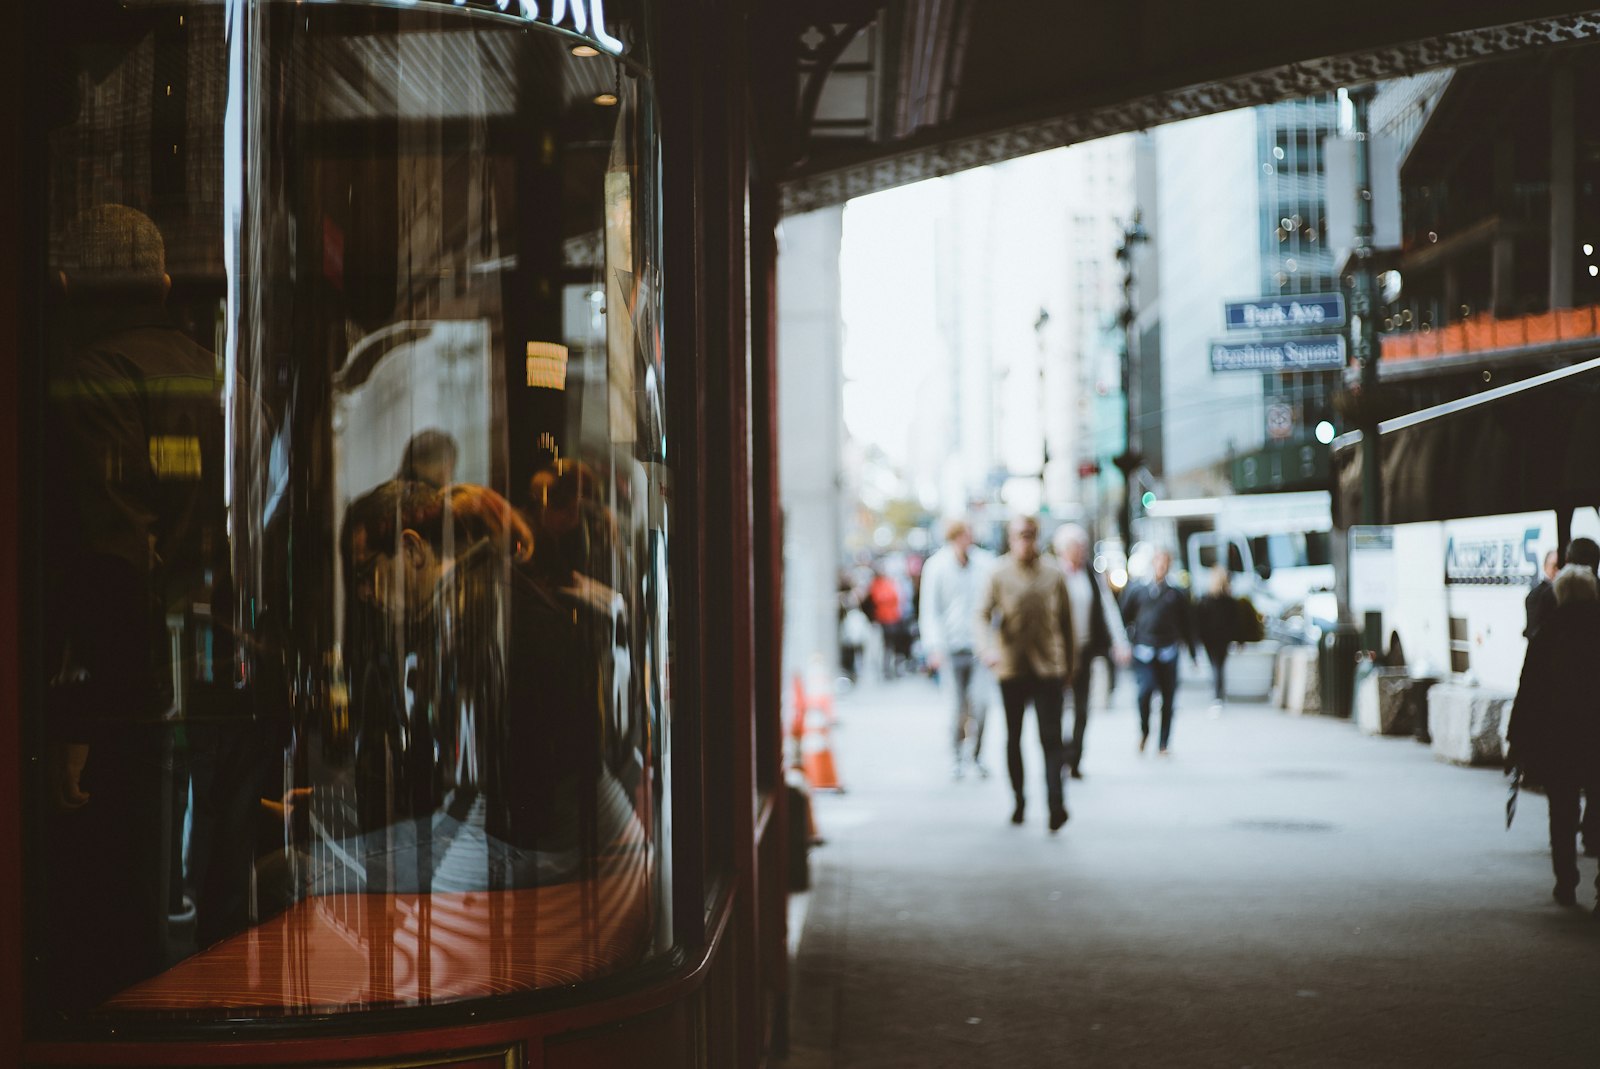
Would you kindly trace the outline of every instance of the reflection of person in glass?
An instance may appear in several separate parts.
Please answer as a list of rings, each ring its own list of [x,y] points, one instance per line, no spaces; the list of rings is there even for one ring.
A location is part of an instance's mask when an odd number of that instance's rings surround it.
[[[406,674],[395,688],[408,704],[399,759],[416,804],[409,823],[369,832],[358,850],[388,866],[386,891],[461,890],[523,886],[574,878],[616,832],[627,813],[627,800],[600,775],[593,665],[579,653],[573,609],[536,583],[526,567],[533,553],[533,532],[502,497],[486,487],[460,483],[441,489],[416,482],[389,482],[351,503],[341,543],[355,594],[380,609],[407,649],[393,660]],[[436,808],[425,804],[429,791],[438,790]]]
[[[583,601],[598,612],[610,612],[617,597],[613,589],[596,574],[614,551],[617,524],[599,496],[597,476],[586,464],[560,459],[539,470],[532,478],[533,521],[537,534],[533,564],[535,574],[554,591]]]
[[[604,497],[605,488],[621,493],[627,481],[604,483],[589,464],[562,458],[544,465],[531,477],[531,517],[535,532],[535,553],[530,572],[544,595],[572,608],[568,613],[585,672],[593,675],[602,698],[601,721],[605,726],[605,752],[612,767],[633,790],[643,769],[635,752],[637,724],[632,714],[641,698],[632,691],[632,665],[643,662],[642,651],[631,648],[628,639],[627,600],[622,591],[632,589],[623,561],[631,555],[623,547],[616,515]]]
[[[400,481],[419,481],[435,487],[442,487],[454,482],[459,450],[455,439],[446,432],[434,428],[417,432],[407,443],[401,466],[396,478]]]
[[[50,374],[52,470],[46,481],[47,655],[54,676],[47,690],[49,795],[56,805],[49,838],[50,979],[64,1005],[91,1005],[185,952],[172,922],[186,912],[180,824],[188,787],[173,729],[229,670],[225,635],[210,629],[210,614],[225,612],[227,559],[221,485],[223,421],[216,358],[172,326],[163,307],[170,286],[161,233],[146,215],[122,205],[103,205],[79,215],[65,236],[61,276],[69,312],[68,348]]]

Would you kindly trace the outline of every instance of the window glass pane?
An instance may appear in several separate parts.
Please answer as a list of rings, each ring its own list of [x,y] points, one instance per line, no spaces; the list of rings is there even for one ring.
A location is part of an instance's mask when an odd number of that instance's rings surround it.
[[[656,120],[639,3],[578,4],[588,36],[501,14],[496,3],[127,2],[53,15],[50,46],[66,92],[47,136],[49,268],[64,283],[44,326],[50,458],[43,485],[46,662],[31,725],[40,765],[29,868],[40,1020],[112,1015],[279,1016],[433,1004],[568,985],[619,971],[669,947],[666,773],[669,477],[664,458]]]

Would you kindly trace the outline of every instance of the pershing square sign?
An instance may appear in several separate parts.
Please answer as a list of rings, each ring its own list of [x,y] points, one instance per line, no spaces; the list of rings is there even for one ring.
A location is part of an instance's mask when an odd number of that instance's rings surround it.
[[[1346,344],[1343,335],[1322,336],[1266,341],[1238,342],[1213,342],[1210,352],[1212,372],[1273,372],[1342,369],[1346,363]]]

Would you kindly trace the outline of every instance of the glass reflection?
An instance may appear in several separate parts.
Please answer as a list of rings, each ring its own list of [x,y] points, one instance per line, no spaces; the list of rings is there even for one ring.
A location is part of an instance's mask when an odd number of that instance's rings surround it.
[[[46,329],[51,468],[43,481],[46,664],[36,725],[41,768],[31,872],[39,1008],[55,1018],[132,1013],[232,1016],[341,1012],[520,992],[612,974],[671,944],[664,851],[668,485],[661,420],[655,123],[637,5],[608,4],[609,25],[629,43],[629,59],[572,54],[574,37],[467,6],[96,3],[97,18],[56,18],[53,44],[72,95],[48,136],[52,268],[63,283]]]

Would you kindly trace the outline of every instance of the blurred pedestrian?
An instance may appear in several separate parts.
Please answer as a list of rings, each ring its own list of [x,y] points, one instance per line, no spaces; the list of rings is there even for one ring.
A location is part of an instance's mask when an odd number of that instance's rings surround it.
[[[884,571],[876,570],[867,594],[870,598],[872,619],[878,626],[882,644],[881,672],[884,679],[889,679],[898,674],[897,650],[903,614],[902,604],[897,584]]]
[[[1081,779],[1094,658],[1105,658],[1109,680],[1114,684],[1116,667],[1127,664],[1130,658],[1127,637],[1115,598],[1089,563],[1089,536],[1083,528],[1075,524],[1066,524],[1056,530],[1052,544],[1066,577],[1073,618],[1073,631],[1077,644],[1072,689],[1074,721],[1073,734],[1066,758],[1071,778]]]
[[[1596,650],[1600,648],[1600,585],[1595,576],[1600,562],[1600,545],[1587,538],[1576,538],[1568,546],[1565,565],[1551,582],[1552,603],[1529,641],[1508,733],[1512,761],[1531,779],[1544,786],[1548,800],[1552,863],[1556,879],[1553,896],[1560,905],[1575,906],[1579,876],[1576,860],[1580,795],[1586,793],[1590,808],[1583,823],[1594,824],[1593,808],[1600,779],[1600,710],[1597,706]],[[1594,845],[1586,833],[1586,847]]]
[[[1171,561],[1171,553],[1162,547],[1153,554],[1151,578],[1130,590],[1123,604],[1123,618],[1128,627],[1138,685],[1138,703],[1141,733],[1139,748],[1142,753],[1147,748],[1153,695],[1159,690],[1162,700],[1159,741],[1159,754],[1169,755],[1181,647],[1187,645],[1192,662],[1198,663],[1187,594],[1167,582]]]
[[[968,762],[981,777],[989,775],[981,760],[982,741],[992,680],[977,656],[976,612],[994,558],[975,543],[969,525],[962,519],[949,520],[944,529],[944,546],[928,560],[922,572],[919,620],[923,644],[929,667],[938,673],[939,681],[953,708],[954,778],[960,779]]]
[[[853,683],[858,681],[860,669],[865,660],[865,651],[871,634],[871,624],[867,614],[862,610],[862,600],[865,595],[864,589],[856,589],[848,572],[841,572],[839,599],[839,632],[841,668],[847,678]]]
[[[1218,564],[1211,570],[1207,592],[1196,605],[1196,621],[1201,643],[1205,649],[1212,667],[1214,680],[1214,695],[1211,707],[1213,714],[1220,712],[1226,698],[1225,665],[1231,643],[1239,639],[1239,603],[1231,593],[1229,572],[1224,565]]]
[[[1552,582],[1560,567],[1560,557],[1558,549],[1553,548],[1546,553],[1543,559],[1541,579],[1530,591],[1525,600],[1526,625],[1523,634],[1525,638],[1531,638],[1537,630],[1544,613],[1554,605]]]
[[[1007,765],[1014,797],[1012,824],[1022,824],[1025,813],[1021,732],[1027,706],[1033,704],[1042,749],[1050,829],[1053,833],[1067,822],[1061,725],[1065,691],[1073,676],[1076,645],[1066,576],[1053,560],[1039,554],[1039,525],[1033,517],[1021,516],[1011,522],[1008,533],[1009,553],[992,569],[978,613],[977,627],[982,662],[998,676],[1008,726]]]

